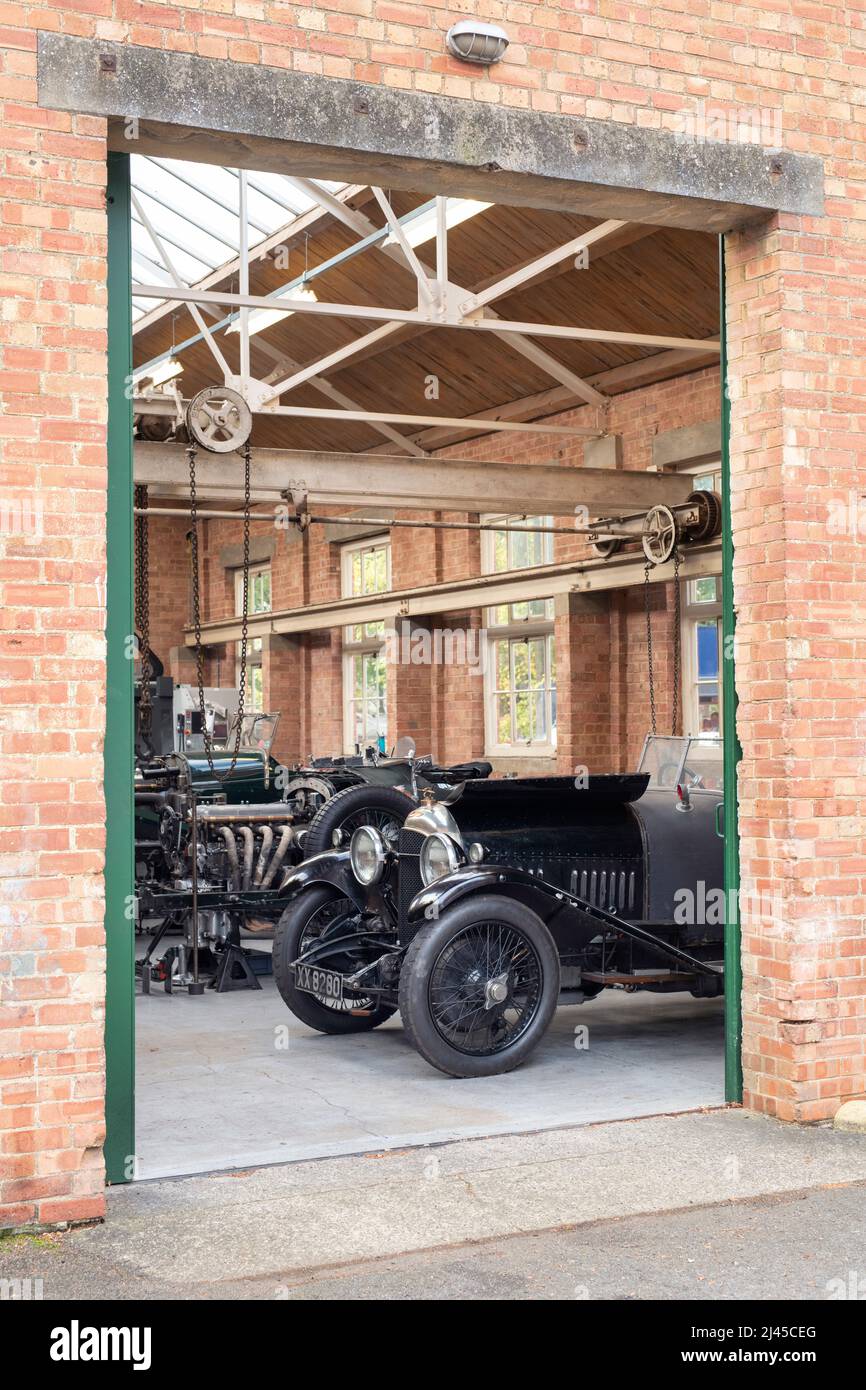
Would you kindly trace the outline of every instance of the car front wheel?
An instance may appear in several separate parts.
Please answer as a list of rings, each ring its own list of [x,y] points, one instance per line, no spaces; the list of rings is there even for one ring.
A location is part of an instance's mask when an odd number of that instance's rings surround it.
[[[479,1077],[510,1071],[524,1061],[546,1031],[557,1005],[560,985],[560,966],[555,942],[541,918],[521,904],[498,895],[483,895],[456,905],[437,921],[421,928],[412,940],[403,963],[399,988],[399,1006],[404,1027],[414,1047],[433,1066],[454,1077]]]
[[[367,962],[361,934],[362,929],[359,911],[349,899],[339,896],[326,886],[316,886],[301,892],[281,916],[275,930],[273,948],[274,977],[281,997],[293,1014],[310,1027],[325,1034],[344,1034],[367,1031],[384,1022],[397,1011],[393,1006],[380,1003],[376,997],[364,997],[359,991],[338,1001],[297,989],[292,963],[306,952],[314,951],[316,964],[323,971],[351,973]]]

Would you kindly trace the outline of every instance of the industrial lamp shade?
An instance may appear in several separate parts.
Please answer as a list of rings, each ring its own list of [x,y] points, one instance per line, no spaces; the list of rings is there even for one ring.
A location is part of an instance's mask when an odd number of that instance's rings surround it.
[[[454,24],[447,33],[446,42],[449,52],[454,56],[464,61],[484,65],[490,65],[502,59],[510,40],[503,29],[496,25],[484,23],[476,20],[463,20]]]

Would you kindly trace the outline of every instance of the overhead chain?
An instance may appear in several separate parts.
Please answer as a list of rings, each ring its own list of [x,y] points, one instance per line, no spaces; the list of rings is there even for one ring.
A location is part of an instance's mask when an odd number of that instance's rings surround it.
[[[654,681],[652,635],[650,593],[650,574],[652,566],[648,560],[644,567],[644,574],[645,580],[644,589],[648,669],[648,678],[650,702],[651,724],[651,732],[654,737],[657,731],[657,726]]]
[[[680,690],[681,636],[681,588],[679,576],[681,557],[678,545],[674,551],[674,598],[673,643],[674,654],[673,665],[672,724],[671,732],[675,737],[678,732]]]
[[[245,700],[247,665],[251,488],[251,449],[249,438],[243,447],[244,479],[242,584],[243,592],[241,626],[239,697],[234,743],[228,768],[223,772],[218,772],[213,759],[213,742],[207,727],[204,688],[204,654],[201,637],[201,612],[196,481],[196,447],[191,443],[186,450],[189,468],[190,496],[192,600],[199,707],[205,752],[212,775],[220,782],[227,780],[236,766],[241,744]]]
[[[674,571],[673,655],[672,725],[671,734],[676,737],[679,719],[681,668],[681,593],[680,576],[681,555],[678,545],[673,551]],[[650,592],[650,576],[653,566],[648,560],[644,567],[644,589],[649,692],[650,700],[651,732],[655,736],[657,732],[657,720],[655,694]]]
[[[152,718],[152,667],[149,634],[149,584],[148,487],[139,483],[134,489],[134,504],[136,511],[134,523],[134,618],[139,644],[139,670],[140,682],[139,705],[139,732],[146,740],[150,734]]]

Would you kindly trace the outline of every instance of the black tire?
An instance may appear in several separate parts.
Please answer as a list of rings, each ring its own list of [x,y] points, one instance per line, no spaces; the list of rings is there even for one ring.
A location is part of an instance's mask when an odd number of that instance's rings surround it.
[[[357,908],[324,884],[304,890],[290,905],[281,916],[275,930],[273,946],[273,971],[279,993],[290,1011],[304,1023],[320,1032],[328,1034],[347,1034],[372,1030],[396,1013],[396,1007],[359,1000],[358,1007],[370,1010],[361,1014],[340,1010],[309,993],[295,989],[293,972],[288,967],[301,954],[305,932],[317,925],[313,919],[325,914],[329,904],[334,906],[334,921],[339,923],[341,907],[346,907],[345,916],[357,915]],[[344,951],[335,956],[332,968],[345,970],[352,967]]]
[[[560,987],[560,964],[557,949],[548,928],[535,912],[510,898],[492,894],[469,898],[445,913],[439,920],[419,929],[404,958],[399,985],[399,1006],[404,1028],[415,1049],[433,1066],[454,1077],[481,1077],[507,1072],[521,1064],[543,1037],[557,1006]],[[476,978],[478,970],[471,970],[456,984],[466,964],[474,965],[485,940],[492,944],[515,940],[515,952],[497,957],[494,967],[510,961],[504,974],[509,995],[504,1004],[485,1006],[483,1002],[485,986]],[[525,992],[531,979],[534,998],[507,1038],[508,1016],[519,1011],[515,983]],[[457,1028],[468,1007],[470,1027]],[[485,1030],[490,1033],[489,1046],[478,1045]],[[442,1021],[459,1009],[463,1012],[449,1024]],[[463,1046],[454,1045],[454,1037],[462,1034]],[[498,1042],[494,1034],[498,1026],[501,1030]]]
[[[361,825],[368,824],[378,828],[388,840],[396,841],[396,834],[416,804],[413,799],[397,789],[362,784],[343,789],[332,797],[318,810],[310,823],[303,845],[305,858],[333,849],[333,835],[336,830],[344,831],[346,848],[351,833]]]

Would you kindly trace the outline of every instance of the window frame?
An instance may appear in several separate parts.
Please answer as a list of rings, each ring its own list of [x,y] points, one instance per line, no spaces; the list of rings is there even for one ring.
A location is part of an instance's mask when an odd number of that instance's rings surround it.
[[[543,601],[548,605],[545,616],[513,617],[513,604],[535,600],[514,600],[508,605],[509,622],[497,624],[493,619],[495,608],[502,605],[489,605],[484,608],[485,643],[484,692],[485,753],[489,756],[510,757],[550,757],[556,754],[556,650],[554,601],[551,597]],[[502,692],[498,688],[497,642],[507,642],[509,647],[509,672],[513,681],[512,643],[545,638],[545,709],[547,737],[542,740],[504,743],[499,741],[498,701]],[[481,559],[483,574],[506,574],[516,572],[511,566],[497,570],[495,563],[495,531],[482,531]],[[493,514],[482,514],[481,521],[486,525],[501,523],[504,529],[511,523],[537,518],[542,525],[553,525],[552,518],[535,514]],[[523,567],[528,572],[553,562],[553,534],[549,532],[542,534],[543,557],[535,564]],[[512,727],[518,691],[513,687],[509,690]],[[507,559],[511,558],[509,537]],[[555,675],[550,679],[551,665]]]
[[[341,597],[346,598],[363,598],[390,591],[392,580],[392,548],[390,532],[381,532],[376,535],[342,543],[340,549]],[[363,658],[375,654],[384,658],[386,635],[384,624],[380,633],[371,634],[365,633],[359,640],[351,636],[352,627],[360,626],[366,630],[367,624],[341,625],[342,734],[344,754],[351,756],[356,752],[355,725],[354,663],[357,656]],[[386,580],[384,589],[356,594],[353,588],[353,559],[356,553],[384,549],[386,560]],[[383,736],[387,745],[388,729],[388,704],[386,687],[382,710],[385,732],[371,740],[363,739],[364,746]],[[362,693],[361,701],[365,702],[370,698]]]
[[[261,674],[263,665],[263,647],[261,638],[249,638],[247,644],[247,671],[245,685],[245,712],[264,712],[264,699],[263,676],[258,683],[255,678],[256,671]],[[249,614],[272,611],[272,570],[270,560],[250,566],[248,572]],[[253,602],[254,578],[267,573],[269,584],[269,600],[266,607],[256,607]],[[243,610],[243,567],[234,569],[234,601],[235,616],[241,617]],[[241,643],[236,641],[234,659],[235,687],[239,692],[240,686],[241,666],[240,655]],[[252,704],[249,696],[253,696]]]

